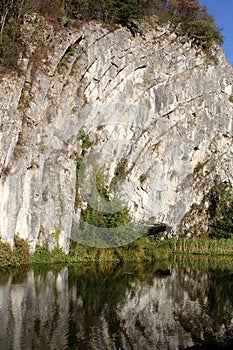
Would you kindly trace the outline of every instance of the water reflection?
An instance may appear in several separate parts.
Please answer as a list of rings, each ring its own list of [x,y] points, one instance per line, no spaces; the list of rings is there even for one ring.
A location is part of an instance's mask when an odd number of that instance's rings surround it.
[[[189,261],[177,261],[170,266],[166,264],[149,266],[120,266],[109,265],[85,267],[46,267],[40,266],[33,269],[5,272],[0,273],[0,349],[7,350],[47,349],[66,350],[87,350],[94,349],[98,350],[113,349],[137,350],[144,349],[186,349],[198,345],[200,349],[233,349],[233,268],[229,269],[229,261],[225,267],[219,267],[218,263],[215,268],[213,262],[205,265],[197,259]]]

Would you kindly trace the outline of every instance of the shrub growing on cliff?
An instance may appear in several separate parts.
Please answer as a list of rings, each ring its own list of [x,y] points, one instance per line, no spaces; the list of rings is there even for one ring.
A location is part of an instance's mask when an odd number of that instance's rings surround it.
[[[83,150],[92,147],[93,143],[93,141],[91,141],[90,137],[86,132],[84,127],[82,127],[79,131],[78,136],[78,140],[79,138],[82,142],[82,148]]]
[[[216,206],[214,214],[212,228],[213,226],[213,233],[214,237],[219,238],[233,238],[233,195],[232,188],[230,184],[223,184],[215,190],[214,196],[216,201]]]
[[[209,19],[205,19],[195,22],[196,21],[190,22],[183,22],[181,27],[182,27],[183,34],[184,33],[186,33],[191,37],[201,44],[205,49],[210,47],[214,42],[220,45],[222,45],[224,41],[223,37],[221,33],[218,28],[214,25],[214,20],[210,18]]]
[[[91,225],[98,227],[108,228],[117,227],[128,224],[131,220],[128,209],[127,208],[121,209],[123,210],[118,212],[108,213],[102,212],[95,209],[88,205],[86,209],[81,211],[81,217],[83,221]]]

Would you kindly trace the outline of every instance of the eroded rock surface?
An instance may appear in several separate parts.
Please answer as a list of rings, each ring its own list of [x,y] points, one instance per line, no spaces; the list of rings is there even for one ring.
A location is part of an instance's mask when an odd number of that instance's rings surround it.
[[[116,174],[117,167],[126,159],[124,173],[117,186],[118,196],[126,202],[134,221],[149,221],[170,226],[176,231],[182,219],[194,203],[200,203],[210,188],[224,181],[233,182],[232,153],[232,116],[233,104],[228,100],[233,93],[233,72],[221,49],[215,48],[213,53],[217,64],[189,40],[176,34],[169,26],[161,27],[155,23],[151,29],[146,24],[135,37],[124,27],[111,31],[96,23],[90,23],[79,29],[55,33],[52,27],[42,22],[39,29],[35,29],[29,19],[26,30],[39,39],[28,44],[28,51],[21,60],[22,75],[6,75],[1,78],[0,98],[1,122],[0,137],[1,141],[0,158],[0,230],[2,238],[12,244],[16,234],[28,241],[33,251],[38,240],[47,240],[51,248],[58,244],[68,253],[72,227],[79,225],[81,208],[88,203],[88,192],[78,194],[77,173],[77,158],[103,172],[105,177],[105,187],[109,187]],[[41,41],[47,48],[46,55],[36,56],[41,48]],[[80,136],[80,130],[88,137],[86,146]]]

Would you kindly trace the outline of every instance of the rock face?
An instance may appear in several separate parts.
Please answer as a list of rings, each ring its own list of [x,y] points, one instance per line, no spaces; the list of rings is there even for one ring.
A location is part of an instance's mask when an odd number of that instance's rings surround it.
[[[21,75],[9,74],[1,77],[0,98],[1,122],[0,137],[1,141],[0,158],[0,230],[2,239],[12,244],[16,234],[28,241],[33,252],[37,242],[47,241],[52,249],[57,243],[68,253],[71,233],[80,224],[80,212],[91,200],[91,205],[99,210],[109,212],[109,201],[99,198],[98,191],[94,191],[96,171],[103,174],[106,189],[111,197],[115,182],[115,191],[129,209],[132,218],[136,221],[147,221],[172,227],[176,234],[183,218],[190,210],[193,204],[199,204],[211,188],[223,182],[233,182],[232,151],[232,119],[233,104],[228,100],[233,93],[233,71],[220,48],[215,48],[211,59],[192,42],[176,33],[169,26],[161,27],[157,24],[143,26],[134,37],[126,28],[116,28],[113,32],[97,23],[91,23],[71,31],[54,32],[53,28],[42,21],[37,29],[30,18],[25,25],[28,39],[28,50],[20,60]],[[86,166],[85,171],[79,171],[80,163]],[[41,54],[42,47],[46,54]]]

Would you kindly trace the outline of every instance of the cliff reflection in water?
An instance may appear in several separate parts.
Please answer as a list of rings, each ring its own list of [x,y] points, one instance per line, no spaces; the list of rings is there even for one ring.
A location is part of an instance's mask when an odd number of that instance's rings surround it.
[[[212,271],[198,267],[180,267],[176,264],[170,269],[166,266],[127,266],[119,267],[111,265],[86,267],[39,268],[22,271],[15,270],[10,273],[0,273],[0,349],[8,350],[47,349],[61,350],[92,349],[102,350],[109,349],[123,349],[127,350],[136,349],[185,349],[199,343],[203,348],[220,349],[231,348],[233,335],[233,287],[232,274],[229,270],[217,269]]]

